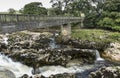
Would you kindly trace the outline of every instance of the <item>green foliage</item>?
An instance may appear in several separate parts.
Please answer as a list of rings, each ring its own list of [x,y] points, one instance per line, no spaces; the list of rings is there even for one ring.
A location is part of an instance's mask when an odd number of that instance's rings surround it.
[[[63,14],[68,15],[70,14],[65,14],[69,12],[66,10],[69,6],[70,3],[74,1],[75,0],[50,0],[50,3],[52,3],[52,8],[56,11],[54,11],[56,15],[65,15]]]
[[[47,9],[43,7],[42,8],[42,3],[38,2],[31,2],[33,3],[26,4],[23,9],[23,13],[26,14],[30,14],[43,15],[47,15]]]
[[[50,3],[52,3],[52,8],[54,9],[55,15],[61,15],[62,13],[62,9],[63,5],[62,7],[62,1],[60,0],[51,0]]]
[[[90,3],[87,2],[87,0],[77,0],[73,1],[73,2],[69,4],[69,8],[68,6],[66,11],[69,13],[73,14],[75,16],[80,16],[80,14],[81,12],[86,14],[89,13],[89,10],[91,6]]]
[[[114,26],[110,28],[113,30],[120,31],[120,26]]]
[[[92,29],[77,29],[79,30],[74,29],[73,31],[72,29],[72,38],[84,40],[96,42],[120,42],[120,33],[118,32],[112,32],[104,30]]]
[[[103,28],[108,28],[112,30],[120,31],[120,6],[119,8],[120,4],[120,0],[106,0],[105,5],[103,9],[102,15],[100,21],[99,19],[98,25],[102,27]]]
[[[105,18],[104,17],[102,21],[101,19],[98,24],[100,24],[100,26],[111,27],[115,25],[114,22],[114,20],[112,18],[106,17]]]
[[[81,13],[84,13],[86,17],[85,18],[84,23],[85,27],[96,27],[97,26],[97,22],[99,21],[103,7],[104,3],[103,5],[104,1],[105,0],[75,0],[71,2],[67,8],[67,10],[66,11],[72,15],[75,16],[81,16]]]
[[[54,8],[50,8],[49,10],[48,8],[48,14],[47,12],[48,16],[54,16],[58,14],[55,13],[55,9]]]
[[[9,14],[15,14],[16,12],[13,8],[9,8],[11,9],[8,9]]]
[[[120,12],[120,0],[106,0],[104,8],[105,11],[109,11],[112,12],[113,11]]]

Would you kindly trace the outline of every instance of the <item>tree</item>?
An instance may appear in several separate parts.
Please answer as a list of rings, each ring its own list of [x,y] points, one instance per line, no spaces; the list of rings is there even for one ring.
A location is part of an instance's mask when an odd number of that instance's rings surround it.
[[[24,9],[22,7],[19,11],[19,13],[23,14],[24,13]]]
[[[91,23],[92,23],[93,27],[97,27],[97,23],[101,19],[102,13],[103,12],[103,9],[105,5],[105,0],[92,0],[90,1],[91,5],[92,5],[91,12],[90,14],[91,14],[91,16],[88,16],[88,18],[86,19],[91,20]],[[91,17],[92,16],[92,17]]]
[[[102,14],[100,21],[99,19],[98,25],[102,26],[100,27],[108,28],[113,30],[117,30],[120,31],[120,0],[106,0],[105,3]]]
[[[40,2],[31,2],[33,3],[26,4],[23,9],[23,13],[26,14],[30,14],[43,15],[47,15],[47,9],[43,7],[42,8],[42,3]]]
[[[113,11],[120,12],[120,0],[106,0],[104,10],[107,11],[111,11],[109,12]]]
[[[97,22],[98,22],[101,16],[101,12],[102,13],[105,1],[106,0],[60,0],[63,1],[64,6],[63,4],[62,6],[66,9],[64,9],[64,13],[65,15],[76,16],[81,16],[81,13],[84,13],[86,17],[84,21],[85,22],[85,26],[97,27],[95,26],[97,26]]]
[[[8,9],[9,14],[15,14],[16,12],[13,8],[9,8],[11,9]]]
[[[69,4],[73,1],[75,0],[51,0],[50,3],[52,3],[52,7],[54,8],[56,14],[59,15],[64,15],[66,12],[66,10]]]
[[[80,14],[81,12],[86,14],[89,13],[90,7],[91,7],[90,3],[86,0],[75,0],[77,1],[73,1],[73,2],[69,4],[69,7],[67,7],[67,11],[71,13],[75,16],[80,16]]]
[[[62,5],[63,7],[62,2],[61,0],[51,0],[50,3],[52,3],[52,9],[53,7],[56,14],[57,15],[61,15],[62,13]]]
[[[55,10],[54,8],[49,8],[48,11],[47,15],[50,16],[55,16],[56,15]]]

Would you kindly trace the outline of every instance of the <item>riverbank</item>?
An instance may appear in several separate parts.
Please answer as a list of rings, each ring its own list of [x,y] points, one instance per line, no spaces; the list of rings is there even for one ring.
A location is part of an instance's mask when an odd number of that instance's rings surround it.
[[[97,29],[73,29],[72,32],[71,36],[72,34],[72,38],[77,39],[79,39],[85,41],[85,40],[93,42],[119,42],[120,44],[120,32],[113,32],[105,30]]]
[[[73,30],[72,31],[72,37],[73,39],[77,39],[82,41],[85,46],[89,48],[88,45],[85,45],[86,43],[83,42],[88,42],[90,44],[91,42],[96,44],[97,45],[92,44],[94,49],[96,48],[101,52],[100,54],[105,58],[108,60],[118,63],[120,63],[120,60],[118,60],[120,55],[119,53],[120,51],[119,47],[120,49],[120,32],[113,32],[105,30],[95,29],[75,29]],[[101,47],[100,49],[98,48],[97,47],[97,46]]]

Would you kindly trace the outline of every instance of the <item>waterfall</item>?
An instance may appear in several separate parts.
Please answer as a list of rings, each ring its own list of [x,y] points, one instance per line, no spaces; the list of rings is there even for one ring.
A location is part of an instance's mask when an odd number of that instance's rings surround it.
[[[56,48],[56,45],[55,38],[50,38],[51,42],[50,40],[50,46],[52,49]]]
[[[94,51],[96,52],[96,61],[104,61],[104,59],[100,57],[99,51],[98,50]]]
[[[24,74],[32,75],[31,72],[32,70],[33,69],[29,67],[18,62],[14,62],[13,60],[2,54],[0,54],[0,67],[7,69],[11,71],[15,74],[16,78],[18,78],[22,76]]]
[[[102,58],[101,58],[98,50],[95,50],[96,56],[95,65],[98,65],[96,66],[100,65],[100,66],[105,64],[105,60]]]

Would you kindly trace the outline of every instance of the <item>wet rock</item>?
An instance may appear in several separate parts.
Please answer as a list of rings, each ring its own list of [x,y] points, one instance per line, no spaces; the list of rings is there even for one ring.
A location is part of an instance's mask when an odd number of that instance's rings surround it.
[[[75,78],[75,74],[67,73],[63,73],[65,74],[60,74],[52,75],[49,77],[47,78]]]
[[[19,78],[28,78],[30,77],[26,74],[25,74],[21,77]]]
[[[111,43],[110,46],[106,49],[104,51],[102,55],[103,55],[103,57],[110,61],[117,63],[120,63],[120,44],[115,42],[116,43]]]
[[[1,43],[0,41],[0,53],[2,51],[6,51],[8,47],[5,43]]]
[[[120,78],[120,70],[119,72],[120,68],[119,66],[116,67],[105,67],[101,68],[95,72],[92,72],[89,77],[90,78]]]
[[[60,40],[62,39],[57,39],[57,42],[60,44],[70,46],[75,48],[86,49],[96,49],[100,51],[102,51],[108,47],[109,43],[110,42],[101,42],[103,41],[99,42],[95,42],[86,40],[74,39],[70,39],[66,41]],[[64,46],[63,45],[63,47],[64,47]]]
[[[26,75],[26,74],[19,78],[76,78],[75,75],[76,74],[70,73],[62,73],[64,74],[60,74],[52,75],[48,77],[46,77],[42,75],[38,75],[38,74],[32,77],[28,77],[28,75]]]
[[[50,65],[59,65],[66,66],[66,64],[70,61],[74,60],[75,59],[79,59],[77,60],[83,63],[93,63],[95,59],[96,59],[94,50],[84,49],[79,49],[73,48],[69,49],[63,48],[65,49],[47,49],[43,50],[45,49],[38,50],[40,51],[33,49],[24,49],[20,51],[10,53],[9,56],[10,57],[16,60],[17,61],[19,61],[23,63],[33,67],[36,68],[36,65],[38,65],[37,67],[41,66]]]
[[[9,35],[9,39],[8,39],[10,51],[13,50],[17,49],[15,48],[18,47],[16,48],[27,49],[32,49],[30,48],[35,49],[39,49],[49,47],[49,44],[50,40],[48,35],[43,34],[39,33],[27,32],[17,32],[19,33],[14,33]]]
[[[0,78],[16,78],[13,72],[10,71],[4,68],[0,67]]]

